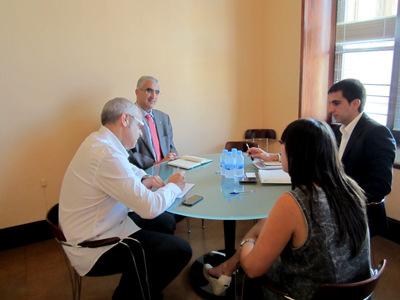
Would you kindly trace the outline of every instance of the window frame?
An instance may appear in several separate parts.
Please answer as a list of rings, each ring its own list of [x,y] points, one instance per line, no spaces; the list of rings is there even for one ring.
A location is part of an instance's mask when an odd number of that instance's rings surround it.
[[[302,24],[300,74],[299,109],[298,118],[314,118],[324,120],[329,124],[332,124],[327,105],[327,92],[333,83],[335,48],[337,0],[328,0],[324,1],[316,0],[302,0]],[[400,130],[393,130],[396,101],[394,94],[400,87],[400,75],[398,71],[397,74],[392,74],[392,81],[389,101],[388,122],[387,126],[391,131],[395,139],[397,144],[400,144]],[[396,25],[393,71],[397,70],[400,71],[400,20]],[[397,18],[399,19],[400,11],[400,4],[399,2]],[[400,92],[396,93],[398,96],[400,106]],[[394,85],[393,75],[397,78]]]
[[[400,93],[399,89],[400,87],[399,82],[400,78],[399,74],[400,70],[400,3],[398,3],[398,9],[397,13],[395,37],[394,56],[392,71],[392,75],[390,95],[389,102],[388,117],[388,121],[387,126],[391,131],[396,141],[396,144],[399,145],[400,143],[400,130],[394,129],[394,124],[396,113],[396,106],[400,105]]]

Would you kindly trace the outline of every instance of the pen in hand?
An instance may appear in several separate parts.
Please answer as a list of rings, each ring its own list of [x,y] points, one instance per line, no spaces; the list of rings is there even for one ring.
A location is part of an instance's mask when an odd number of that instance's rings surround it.
[[[248,152],[252,161],[254,161],[254,159],[251,155],[251,154],[250,150],[249,152],[250,148],[248,144],[249,143],[246,143],[247,149],[248,147]]]

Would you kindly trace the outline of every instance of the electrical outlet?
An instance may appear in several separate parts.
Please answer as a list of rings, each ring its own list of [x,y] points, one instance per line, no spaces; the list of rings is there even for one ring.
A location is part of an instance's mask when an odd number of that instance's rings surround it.
[[[41,179],[40,182],[41,187],[46,187],[47,185],[47,179]]]

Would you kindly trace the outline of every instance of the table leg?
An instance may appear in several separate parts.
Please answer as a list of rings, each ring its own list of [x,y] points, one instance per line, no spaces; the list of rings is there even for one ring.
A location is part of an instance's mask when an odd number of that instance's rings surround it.
[[[223,221],[224,225],[224,231],[225,245],[225,249],[226,257],[229,258],[235,253],[235,237],[236,225],[236,221],[234,220],[225,220]]]

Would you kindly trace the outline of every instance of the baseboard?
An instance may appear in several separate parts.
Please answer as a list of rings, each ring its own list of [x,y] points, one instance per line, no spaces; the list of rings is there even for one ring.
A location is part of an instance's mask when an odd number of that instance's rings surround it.
[[[18,247],[45,240],[50,239],[54,237],[47,222],[45,220],[31,223],[3,229],[0,229],[0,240],[2,241],[0,244],[0,251],[12,248]],[[400,221],[390,218],[388,218],[390,228],[388,232],[382,235],[383,237],[396,243],[400,244]]]
[[[39,221],[22,225],[6,228],[4,229],[0,229],[0,240],[2,241],[0,244],[0,251],[8,249],[22,246],[41,241],[49,239],[54,237],[49,226],[45,220]]]

